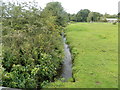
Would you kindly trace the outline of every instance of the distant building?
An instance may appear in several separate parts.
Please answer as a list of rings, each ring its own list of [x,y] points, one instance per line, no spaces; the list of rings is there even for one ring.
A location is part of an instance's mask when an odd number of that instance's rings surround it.
[[[116,18],[106,18],[107,22],[113,23],[118,21],[118,19]]]

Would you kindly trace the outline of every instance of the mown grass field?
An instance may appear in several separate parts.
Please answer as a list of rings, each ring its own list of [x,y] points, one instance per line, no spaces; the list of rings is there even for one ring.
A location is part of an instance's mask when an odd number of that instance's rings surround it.
[[[56,80],[56,81],[49,84],[45,87],[52,88],[117,88],[118,82],[118,30],[118,26],[110,23],[75,23],[67,26],[66,29],[67,39],[71,46],[77,49],[77,51],[79,54],[75,57],[73,65],[73,75],[75,79],[75,82],[61,82],[60,80]]]

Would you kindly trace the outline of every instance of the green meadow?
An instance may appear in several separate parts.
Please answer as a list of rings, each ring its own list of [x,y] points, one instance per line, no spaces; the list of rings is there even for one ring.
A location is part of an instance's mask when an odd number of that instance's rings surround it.
[[[62,82],[61,80],[57,80],[46,85],[45,88],[47,87],[48,88],[117,88],[118,82],[118,25],[114,25],[110,23],[72,23],[74,24],[69,24],[65,29],[67,40],[70,46],[71,47],[75,48],[77,53],[78,53],[74,59],[73,64],[72,70],[73,72],[73,76],[75,80],[75,82],[72,82],[71,80],[67,82]]]

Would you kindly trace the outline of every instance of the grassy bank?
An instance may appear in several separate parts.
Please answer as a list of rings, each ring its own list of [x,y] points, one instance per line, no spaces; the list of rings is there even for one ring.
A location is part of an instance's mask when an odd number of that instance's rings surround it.
[[[118,41],[118,32],[117,25],[113,25],[109,23],[75,23],[67,26],[66,29],[67,39],[71,46],[77,49],[78,55],[75,57],[73,65],[73,75],[75,79],[75,82],[64,82],[64,83],[59,80],[56,80],[56,82],[51,83],[46,86],[46,87],[51,88],[115,88],[117,87],[118,73],[118,68],[117,70],[118,64],[118,52],[118,47],[117,49],[118,44],[117,39]]]

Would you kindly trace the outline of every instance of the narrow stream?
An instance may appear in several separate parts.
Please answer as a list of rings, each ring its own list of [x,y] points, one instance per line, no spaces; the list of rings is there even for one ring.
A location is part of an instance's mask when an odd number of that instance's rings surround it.
[[[64,36],[64,32],[63,34],[64,47],[64,51],[65,55],[62,69],[62,76],[65,80],[63,81],[66,81],[70,78],[72,78],[72,60],[70,51],[69,47],[66,43],[66,38]]]

